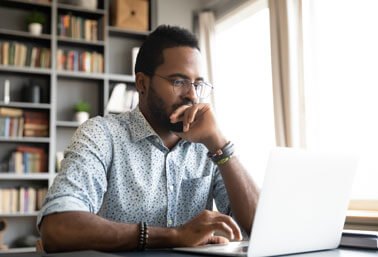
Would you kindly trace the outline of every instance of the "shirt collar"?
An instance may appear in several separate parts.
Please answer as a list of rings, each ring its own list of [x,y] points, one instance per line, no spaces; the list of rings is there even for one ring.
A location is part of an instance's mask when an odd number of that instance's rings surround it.
[[[129,125],[130,126],[130,130],[131,138],[132,142],[136,142],[142,139],[152,136],[156,136],[158,137],[157,133],[155,132],[140,110],[138,105],[135,109],[130,112],[130,121],[131,121]]]

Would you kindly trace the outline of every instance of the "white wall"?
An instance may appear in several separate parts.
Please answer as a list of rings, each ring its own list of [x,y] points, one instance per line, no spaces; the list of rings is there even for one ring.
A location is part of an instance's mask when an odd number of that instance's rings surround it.
[[[193,22],[194,12],[198,10],[202,7],[202,2],[204,1],[198,0],[156,0],[156,14],[157,18],[156,25],[167,24],[172,25],[176,25],[187,29],[193,32]]]

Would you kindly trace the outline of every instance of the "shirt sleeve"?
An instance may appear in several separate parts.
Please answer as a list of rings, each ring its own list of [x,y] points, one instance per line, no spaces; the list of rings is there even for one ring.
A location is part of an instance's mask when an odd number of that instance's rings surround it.
[[[218,168],[218,166],[215,166],[214,176],[213,189],[213,198],[214,198],[217,210],[223,214],[227,215],[232,216],[231,208],[230,207],[230,203],[223,179],[220,172]]]
[[[217,208],[219,212],[226,215],[231,216],[239,226],[241,230],[242,236],[244,240],[248,240],[249,236],[239,223],[233,216],[228,195],[227,192],[223,179],[219,170],[218,166],[215,166],[214,178],[213,189],[213,197]]]
[[[102,205],[103,197],[107,189],[107,170],[110,165],[112,156],[112,144],[110,134],[105,122],[100,116],[89,120],[79,127],[72,139],[70,144],[64,152],[64,158],[62,162],[61,168],[52,185],[49,189],[37,219],[37,229],[39,227],[43,217],[49,214],[58,212],[75,211],[84,211],[93,213],[97,213]]]

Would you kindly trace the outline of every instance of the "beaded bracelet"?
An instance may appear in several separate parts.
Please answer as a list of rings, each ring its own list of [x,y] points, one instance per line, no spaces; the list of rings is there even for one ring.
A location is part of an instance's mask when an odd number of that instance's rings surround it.
[[[148,227],[146,222],[140,222],[139,227],[140,227],[140,231],[139,235],[138,242],[137,250],[140,251],[144,251],[146,249],[148,237]]]
[[[234,153],[234,145],[230,140],[225,146],[220,149],[219,149],[214,153],[208,152],[208,156],[214,163],[218,165],[226,163],[227,161],[231,159],[231,158]]]

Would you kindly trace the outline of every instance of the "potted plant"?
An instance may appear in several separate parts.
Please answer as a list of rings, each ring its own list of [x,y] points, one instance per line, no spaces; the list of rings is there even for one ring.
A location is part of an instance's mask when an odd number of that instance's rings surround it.
[[[75,117],[76,121],[77,121],[81,124],[87,120],[89,119],[90,106],[87,102],[83,101],[79,101],[79,102],[75,104],[74,109],[75,113]]]
[[[26,24],[27,22],[29,32],[34,35],[39,35],[42,33],[43,25],[45,24],[46,20],[44,14],[35,10],[32,11],[31,15],[26,18]]]

